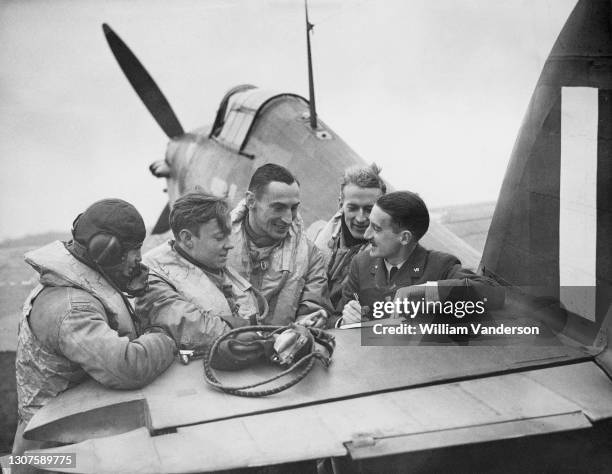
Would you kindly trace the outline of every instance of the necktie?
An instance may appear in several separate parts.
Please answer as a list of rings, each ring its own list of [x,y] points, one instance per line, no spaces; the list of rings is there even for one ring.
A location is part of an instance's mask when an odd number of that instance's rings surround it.
[[[398,271],[398,267],[396,266],[392,266],[389,271],[389,281],[391,281],[394,277]]]

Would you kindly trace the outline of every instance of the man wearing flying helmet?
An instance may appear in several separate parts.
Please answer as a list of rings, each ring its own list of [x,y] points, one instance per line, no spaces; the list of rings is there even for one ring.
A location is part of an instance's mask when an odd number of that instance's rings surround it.
[[[24,259],[40,274],[39,283],[27,298],[20,323],[16,359],[16,369],[19,421],[12,454],[22,454],[24,450],[44,447],[44,443],[24,440],[23,430],[36,411],[51,399],[67,389],[91,377],[100,383],[111,388],[134,389],[148,384],[172,363],[176,347],[172,338],[159,328],[147,328],[142,335],[135,326],[133,310],[125,293],[135,295],[146,288],[147,270],[141,263],[140,247],[145,237],[145,227],[142,217],[132,205],[119,199],[104,199],[93,204],[75,219],[72,231],[73,239],[66,243],[57,241],[26,254]]]

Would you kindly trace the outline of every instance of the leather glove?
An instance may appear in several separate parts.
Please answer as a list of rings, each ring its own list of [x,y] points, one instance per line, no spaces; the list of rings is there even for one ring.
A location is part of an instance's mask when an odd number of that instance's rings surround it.
[[[223,370],[239,370],[245,368],[265,359],[272,354],[274,341],[272,338],[267,338],[256,332],[246,332],[237,335],[231,339],[224,340],[218,347],[216,353],[212,356],[211,365],[214,369]]]

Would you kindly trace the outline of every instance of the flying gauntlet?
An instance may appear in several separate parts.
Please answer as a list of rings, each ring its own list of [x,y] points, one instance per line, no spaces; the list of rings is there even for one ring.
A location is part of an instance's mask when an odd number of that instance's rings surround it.
[[[298,325],[292,325],[280,333],[259,331],[257,327],[253,327],[253,331],[239,333],[230,339],[222,341],[213,355],[211,361],[211,367],[220,370],[239,370],[262,361],[270,361],[284,367],[300,359],[310,351],[313,339],[308,337],[308,329]]]

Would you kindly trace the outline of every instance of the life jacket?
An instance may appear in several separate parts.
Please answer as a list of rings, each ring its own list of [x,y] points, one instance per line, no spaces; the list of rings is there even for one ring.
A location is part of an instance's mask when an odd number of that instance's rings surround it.
[[[133,321],[121,295],[106,280],[103,276],[78,260],[69,253],[62,242],[57,241],[26,254],[25,259],[40,275],[40,282],[27,297],[23,307],[18,334],[18,345],[16,355],[16,372],[20,419],[28,421],[38,409],[50,399],[84,379],[87,375],[80,365],[73,362],[51,348],[45,347],[32,332],[28,319],[38,296],[46,287],[72,287],[82,289],[97,299],[105,309],[108,323],[121,336],[126,336],[131,340],[137,336]],[[59,324],[64,314],[49,315],[49,325]]]
[[[252,283],[265,297],[269,306],[269,312],[263,323],[273,325],[287,325],[295,321],[302,292],[306,282],[305,278],[308,271],[310,250],[311,246],[302,230],[302,222],[300,218],[294,220],[286,237],[277,247],[273,249],[268,258],[255,267],[250,256],[244,223],[247,215],[245,202],[241,201],[232,212],[232,226],[231,241],[234,247],[229,253],[228,265],[238,270],[241,275]],[[254,283],[257,278],[259,285]]]
[[[215,314],[232,315],[232,311],[226,297],[213,281],[197,266],[183,258],[166,242],[148,252],[144,257],[144,262],[149,267],[151,272],[168,283],[186,299],[193,303],[204,311],[209,311]],[[265,301],[259,301],[250,283],[229,266],[223,270],[224,283],[231,284],[234,297],[240,317],[247,319],[254,314],[258,318],[265,312]],[[260,309],[260,303],[264,306]]]

